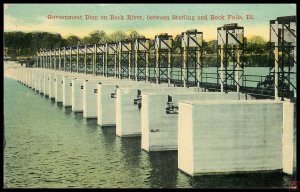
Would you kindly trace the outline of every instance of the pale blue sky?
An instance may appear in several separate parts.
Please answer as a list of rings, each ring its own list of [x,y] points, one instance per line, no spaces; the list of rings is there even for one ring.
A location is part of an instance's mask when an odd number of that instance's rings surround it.
[[[216,28],[227,23],[237,23],[245,28],[245,36],[262,35],[267,41],[269,28],[269,20],[274,19],[280,16],[285,16],[296,15],[296,4],[133,4],[41,4],[4,4],[4,31],[46,31],[60,33],[64,36],[73,34],[81,37],[87,35],[91,32],[97,30],[105,30],[108,34],[120,29],[125,32],[131,30],[135,30],[151,38],[155,35],[164,32],[175,35],[188,29],[196,29],[204,33],[204,39],[210,40],[216,38]],[[167,16],[178,15],[184,15],[195,16],[208,15],[208,19],[212,15],[239,15],[245,18],[241,20],[209,20],[181,21],[168,20],[170,21],[151,21],[146,19],[147,15]],[[144,21],[130,21],[126,20],[122,21],[100,20],[100,17],[104,15],[127,15],[129,14],[143,16]],[[98,16],[99,20],[50,20],[46,17],[49,15],[65,16],[86,15]],[[248,13],[254,16],[254,20],[246,20],[245,17]]]

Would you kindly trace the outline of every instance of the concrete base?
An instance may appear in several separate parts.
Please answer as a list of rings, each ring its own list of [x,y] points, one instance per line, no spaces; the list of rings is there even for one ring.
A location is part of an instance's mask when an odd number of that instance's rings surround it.
[[[34,70],[31,70],[31,78],[32,76],[31,82],[31,86],[32,84],[31,89],[35,90],[36,82],[36,74]]]
[[[151,87],[146,87],[144,86],[139,89],[135,88],[123,88],[117,89],[116,112],[116,135],[122,137],[141,135],[141,114],[138,105],[134,104],[134,99],[136,99],[138,94],[138,90],[140,90],[141,94],[152,93],[165,93],[188,92],[198,92],[198,88],[168,87],[161,86]]]
[[[63,76],[63,93],[62,98],[63,102],[63,106],[67,107],[71,107],[72,105],[72,79],[74,78],[65,76],[64,78]]]
[[[42,85],[41,87],[42,81],[42,71],[38,72],[37,73],[37,83],[36,90],[37,92],[41,92],[41,89]]]
[[[282,169],[282,142],[283,120],[283,103],[274,101],[261,100],[255,101],[208,101],[204,102],[188,101],[179,102],[178,149],[178,168],[188,174],[192,176],[203,174],[241,172],[273,170],[278,170]]]
[[[283,132],[282,141],[283,145],[282,154],[283,159],[282,157],[283,172],[291,175],[293,174],[295,169],[296,169],[296,151],[294,148],[294,142],[296,143],[295,139],[294,138],[294,130],[296,126],[294,125],[295,121],[295,112],[294,114],[295,108],[295,103],[285,102],[283,105]]]
[[[97,124],[101,126],[115,126],[116,124],[116,98],[112,97],[111,94],[115,92],[116,88],[116,85],[114,84],[100,84],[99,83],[98,88],[97,105],[98,103],[97,110]]]
[[[28,71],[26,69],[24,76],[24,84],[28,86]]]
[[[41,85],[40,94],[44,94],[45,92],[45,83],[44,85],[45,80],[45,76],[46,72],[44,70],[41,74]]]
[[[21,81],[25,86],[26,77],[26,73],[25,69],[22,69],[21,71],[21,75],[22,81]]]
[[[112,94],[116,93],[116,85],[120,86],[122,84],[130,83],[134,84],[134,82],[132,82],[125,80],[124,82],[116,81],[112,81],[108,82],[108,81],[105,82],[101,81],[106,84],[98,84],[98,91],[97,102],[98,106],[97,107],[97,124],[101,126],[115,126],[116,124],[116,96],[112,96]]]
[[[56,78],[55,83],[55,98],[56,102],[63,102],[63,77],[60,75],[56,75],[55,80]]]
[[[86,76],[85,76],[81,74],[64,74],[63,83],[63,104],[65,107],[69,107],[72,106],[72,80],[76,78],[78,79],[82,79],[82,81],[86,79],[91,81],[94,80],[98,80],[102,82],[108,82],[117,81],[112,79],[102,77]],[[78,111],[84,111],[82,110],[84,109],[80,110]]]
[[[30,69],[28,69],[27,72],[28,77],[27,82],[28,87],[29,86],[30,89],[32,85],[32,74]]]
[[[31,81],[32,86],[31,89],[35,90],[36,86],[36,72],[33,70],[31,70],[31,72],[32,80],[31,78],[32,83]]]
[[[28,70],[27,73],[27,85],[30,89],[32,85],[32,75],[30,70]]]
[[[49,97],[50,99],[55,97],[55,80],[56,82],[55,77],[53,73],[49,73],[51,74],[48,74],[49,79],[48,84],[49,82],[49,88],[48,86],[49,90]]]
[[[174,106],[178,106],[178,101],[183,100],[196,100],[200,101],[213,100],[239,100],[239,98],[245,99],[245,95],[232,92],[227,94],[218,92],[200,92],[198,93],[158,93],[142,94],[142,106],[141,111],[142,115],[141,119],[142,133],[142,149],[146,151],[153,151],[178,150],[178,143],[177,139],[178,131],[178,114],[167,114],[166,111],[168,101],[168,97],[171,96],[172,100]]]
[[[116,94],[116,87],[123,88],[136,88],[144,86],[149,87],[153,87],[153,84],[148,84],[146,85],[141,83],[137,83],[133,81],[121,80],[123,81],[109,81],[111,82],[105,81],[106,82],[102,81],[104,83],[98,85],[98,113],[97,111],[98,116],[97,121],[98,125],[103,126],[116,126],[116,95],[112,97],[112,94]]]
[[[97,102],[98,90],[99,80],[85,80],[84,83],[83,88],[84,86],[83,93],[83,117],[88,118],[97,118]]]
[[[39,87],[40,73],[39,71],[35,70],[34,74],[35,72],[34,77],[34,89],[37,93],[39,91]]]
[[[21,81],[24,85],[25,84],[26,78],[26,73],[25,69],[21,69],[21,73],[20,71],[21,75]]]
[[[84,80],[80,79],[73,79],[72,82],[72,111],[75,112],[83,112],[83,94]]]
[[[49,96],[49,80],[50,82],[49,74],[47,73],[45,73],[45,76],[43,84],[44,82],[44,96]]]

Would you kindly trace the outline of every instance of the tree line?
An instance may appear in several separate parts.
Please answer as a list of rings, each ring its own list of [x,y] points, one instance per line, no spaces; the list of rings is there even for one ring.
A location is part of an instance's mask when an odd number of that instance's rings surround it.
[[[17,31],[19,32],[4,32],[4,46],[5,56],[9,56],[13,58],[26,57],[32,57],[41,49],[52,49],[62,47],[66,47],[89,44],[106,43],[117,42],[121,40],[127,39],[131,40],[140,35],[137,31],[131,31],[127,34],[122,31],[116,31],[109,35],[104,31],[97,30],[82,38],[75,35],[71,35],[65,38],[61,36],[61,34],[45,32],[28,32],[28,33]],[[244,39],[245,42],[244,55],[242,59],[248,66],[268,66],[269,60],[269,54],[271,47],[269,43],[259,36],[255,36],[248,39]],[[203,41],[203,48],[205,51],[204,63],[210,66],[216,66],[217,54],[217,40],[207,41]],[[181,42],[179,34],[174,39],[174,53],[179,55]],[[151,38],[150,45],[150,52],[154,50],[154,42]]]
[[[18,31],[19,32],[4,32],[4,40],[5,54],[12,57],[28,56],[32,56],[36,54],[40,49],[52,49],[56,48],[74,46],[88,44],[104,43],[108,43],[118,41],[124,39],[133,39],[134,37],[140,35],[135,31],[131,31],[128,36],[125,32],[119,31],[114,32],[110,35],[108,35],[103,31],[96,30],[98,31],[91,32],[88,36],[81,38],[75,35],[68,36],[67,38],[62,38],[61,34],[57,34],[46,32],[31,32],[27,33]]]

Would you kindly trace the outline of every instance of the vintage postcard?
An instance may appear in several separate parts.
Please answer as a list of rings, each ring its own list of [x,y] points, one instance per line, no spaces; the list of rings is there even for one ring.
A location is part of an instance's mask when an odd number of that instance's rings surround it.
[[[299,190],[299,181],[297,175],[296,148],[297,50],[297,35],[296,4],[112,4],[8,4],[3,4],[4,18],[4,59],[3,63],[4,77],[4,111],[3,150],[4,188],[187,188],[246,189],[269,188]]]

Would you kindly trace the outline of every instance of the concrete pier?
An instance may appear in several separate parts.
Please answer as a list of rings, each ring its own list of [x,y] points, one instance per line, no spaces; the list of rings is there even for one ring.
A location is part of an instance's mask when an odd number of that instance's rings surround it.
[[[32,75],[30,69],[27,73],[27,85],[30,89],[32,85]]]
[[[28,72],[27,69],[24,73],[24,84],[28,86]]]
[[[66,76],[64,77],[63,78],[63,93],[62,97],[63,101],[63,106],[67,107],[71,107],[72,105],[72,81],[73,77]]]
[[[40,72],[35,69],[33,72],[34,74],[34,83],[33,88],[37,93],[39,90],[39,84],[38,86],[40,77],[38,76],[40,76]]]
[[[36,82],[36,75],[34,70],[32,70],[30,71],[31,75],[31,89],[34,90],[35,90]]]
[[[43,94],[43,83],[44,79],[43,81],[44,69],[41,73],[40,71],[39,80],[39,93],[42,94]]]
[[[101,126],[115,126],[116,124],[116,97],[113,95],[111,94],[115,93],[116,89],[116,85],[114,84],[98,84],[97,87],[98,85],[97,108],[97,124]]]
[[[49,74],[46,72],[44,75],[44,83],[43,81],[44,87],[44,96],[49,96],[49,80],[50,82]]]
[[[136,136],[141,135],[141,114],[140,110],[139,105],[134,103],[134,100],[137,99],[137,96],[140,91],[140,95],[147,93],[165,93],[188,92],[199,92],[198,88],[191,88],[171,87],[167,87],[160,86],[156,87],[152,87],[130,88],[117,88],[116,113],[116,134],[121,137]]]
[[[45,81],[46,73],[44,70],[41,74],[41,85],[40,94],[45,94]]]
[[[295,112],[294,114],[295,108],[295,103],[285,102],[283,105],[283,131],[282,142],[283,146],[282,151],[282,166],[283,172],[291,175],[294,174],[294,168],[296,168],[296,160],[295,162],[296,156],[296,149],[294,149],[294,140],[295,142],[294,134],[295,130],[294,130],[296,126],[294,125],[295,123]]]
[[[62,98],[63,106],[67,107],[71,107],[72,105],[72,80],[76,78],[80,78],[87,77],[82,74],[78,74],[66,73],[66,72],[62,74]]]
[[[71,86],[72,92],[72,111],[75,112],[83,112],[83,95],[84,83],[82,79],[78,79],[76,78],[72,80],[72,88]]]
[[[83,83],[83,117],[88,118],[97,118],[97,104],[98,88],[98,84],[101,83],[100,80],[85,80]]]
[[[49,86],[48,84],[49,88],[48,86],[49,90],[49,98],[51,99],[55,97],[55,77],[53,73],[49,73],[51,74],[48,74],[49,82],[48,80]]]
[[[116,105],[117,91],[116,93],[117,88],[133,88],[146,87],[144,86],[151,87],[157,87],[156,85],[152,84],[147,84],[139,82],[131,81],[127,80],[124,80],[120,81],[112,81],[110,82],[106,81],[101,84],[98,85],[98,99],[97,103],[98,105],[97,109],[98,109],[97,115],[98,113],[97,121],[98,125],[103,126],[116,126]]]
[[[84,83],[87,80],[91,82],[94,81],[100,82],[103,77],[84,76],[78,76],[78,78],[76,78],[72,79],[72,83],[68,85],[71,87],[72,111],[77,112],[83,112],[84,110]],[[67,84],[66,85],[65,89],[68,87]],[[96,106],[97,106],[95,103],[93,104]],[[95,100],[94,102],[96,102],[96,97]]]
[[[291,159],[286,155],[291,155],[291,148],[283,150],[283,129],[285,133],[285,143],[290,143],[292,135],[289,130],[292,130],[291,119],[284,120],[283,112],[287,113],[291,113],[292,107],[287,106],[284,111],[284,102],[263,100],[258,100],[254,101],[179,101],[178,138],[178,168],[184,172],[192,176],[203,174],[242,172],[256,171],[279,170],[283,168],[283,158],[286,163],[286,171],[290,170]]]
[[[41,90],[42,76],[42,71],[37,71],[36,69],[36,87],[35,88],[36,92],[40,92]]]
[[[27,70],[23,69],[22,70],[22,82],[25,86],[25,83],[28,83],[26,82],[27,74]]]
[[[55,76],[55,101],[58,103],[63,102],[63,76],[60,74],[59,74]]]
[[[216,92],[204,92],[198,88],[174,87],[167,84],[158,84],[129,80],[70,73],[45,69],[24,68],[16,70],[18,81],[34,90],[51,98],[55,98],[56,102],[62,102],[65,107],[71,106],[73,112],[83,112],[84,118],[96,118],[99,126],[116,126],[116,135],[122,137],[141,136],[141,148],[146,151],[178,150],[178,169],[192,176],[207,174],[281,170],[288,174],[294,174],[296,163],[296,150],[294,145],[295,104],[289,101],[258,100],[246,94],[233,92],[226,93]]]
[[[177,150],[178,146],[178,140],[177,142],[178,132],[178,110],[173,108],[172,107],[178,107],[178,102],[181,100],[195,100],[199,101],[216,100],[239,100],[240,98],[245,99],[244,95],[233,92],[226,93],[214,92],[208,92],[188,93],[182,92],[184,93],[150,93],[142,95],[141,121],[142,131],[142,149],[146,151],[158,151],[173,150]],[[170,107],[168,105],[168,104],[172,106]],[[169,101],[171,98],[171,102]]]
[[[22,81],[24,85],[25,85],[27,77],[27,72],[28,71],[24,70],[22,72],[22,77],[23,81]]]
[[[106,105],[112,106],[115,106],[114,104],[114,100],[107,99],[109,96],[110,99],[112,91],[108,93],[107,92],[103,92],[104,91],[99,92],[99,87],[97,86],[104,84],[110,84],[115,87],[118,84],[129,84],[134,83],[133,81],[123,80],[125,81],[121,81],[118,79],[110,78],[98,77],[94,77],[92,76],[85,80],[84,79],[83,92],[83,116],[86,118],[98,118],[98,112],[99,112],[98,108],[101,107],[101,108]],[[111,116],[115,117],[115,113],[109,113],[109,110],[104,113],[109,115],[107,116]],[[102,107],[102,102],[100,105],[98,104],[99,100],[99,95],[103,97],[101,97],[101,101],[104,101]],[[107,93],[108,96],[106,99],[105,97],[106,93]],[[115,107],[114,107],[114,111],[115,111]]]
[[[31,71],[28,71],[28,87],[31,88],[32,86],[32,75]]]

